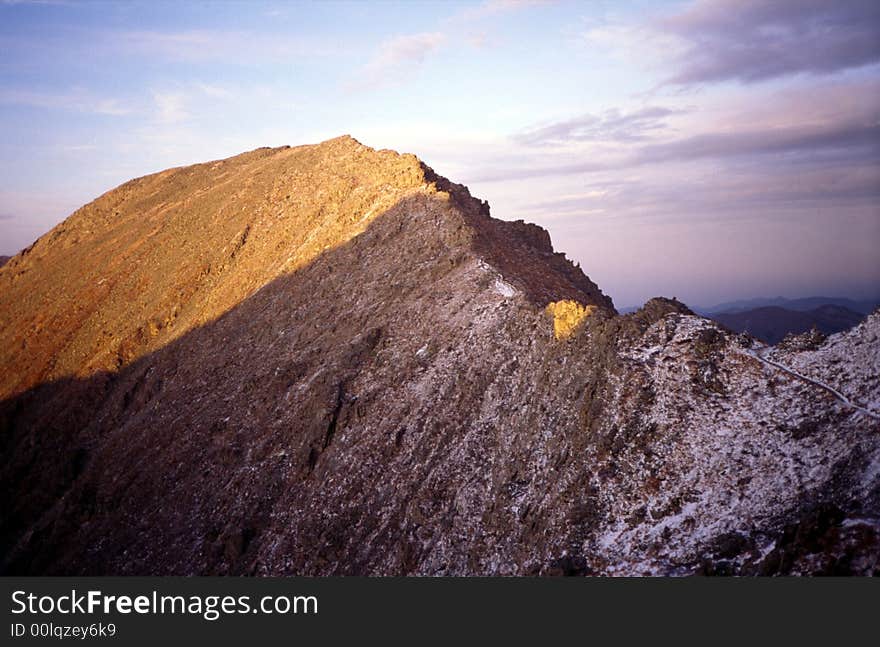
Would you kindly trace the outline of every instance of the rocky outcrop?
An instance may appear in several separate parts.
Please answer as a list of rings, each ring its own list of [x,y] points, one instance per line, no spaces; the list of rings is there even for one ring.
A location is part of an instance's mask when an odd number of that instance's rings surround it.
[[[755,359],[748,345],[674,300],[655,299],[633,315],[618,316],[610,300],[576,267],[552,249],[547,233],[533,225],[494,220],[487,205],[409,156],[366,148],[348,137],[315,146],[271,149],[134,180],[86,206],[0,270],[2,380],[2,550],[6,573],[495,574],[870,572],[876,568],[880,436],[874,420]],[[876,361],[876,319],[829,341],[854,366]],[[878,386],[860,381],[853,397],[876,403]],[[847,391],[868,368],[839,373],[837,388]],[[823,357],[795,353],[788,361],[823,362]]]

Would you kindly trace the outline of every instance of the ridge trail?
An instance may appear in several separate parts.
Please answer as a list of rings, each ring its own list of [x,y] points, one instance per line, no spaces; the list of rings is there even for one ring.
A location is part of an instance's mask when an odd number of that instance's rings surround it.
[[[773,360],[768,359],[763,356],[762,351],[755,351],[747,349],[745,353],[761,362],[784,372],[800,380],[827,391],[844,404],[849,407],[867,415],[877,420],[880,420],[880,414],[874,412],[864,407],[853,402],[837,390],[827,384],[804,375]]]

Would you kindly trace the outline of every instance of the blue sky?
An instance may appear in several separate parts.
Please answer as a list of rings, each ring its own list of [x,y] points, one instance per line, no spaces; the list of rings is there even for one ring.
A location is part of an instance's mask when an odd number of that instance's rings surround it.
[[[214,3],[0,2],[0,253],[16,253],[81,205],[130,178],[170,167],[224,157],[261,146],[312,143],[348,132],[367,145],[416,153],[439,172],[488,200],[496,217],[531,220],[549,229],[556,248],[567,253],[623,307],[662,293],[697,305],[750,296],[831,294],[863,298],[880,292],[880,3],[863,1],[775,0],[705,0],[681,2],[486,2]]]

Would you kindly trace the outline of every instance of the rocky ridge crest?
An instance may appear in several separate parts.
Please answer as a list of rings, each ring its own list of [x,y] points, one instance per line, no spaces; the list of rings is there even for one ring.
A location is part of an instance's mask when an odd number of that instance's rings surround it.
[[[811,384],[760,360],[761,344],[729,333],[673,300],[655,298],[633,315],[620,316],[594,283],[551,247],[548,234],[536,226],[494,220],[486,205],[408,155],[369,149],[348,137],[313,146],[268,149],[133,180],[84,207],[0,270],[2,400],[0,407],[3,571],[8,573],[169,574],[497,574],[876,573],[880,528],[880,440],[877,421]],[[867,377],[879,359],[877,316],[809,352],[791,351],[778,359],[873,408],[880,399],[879,386]]]

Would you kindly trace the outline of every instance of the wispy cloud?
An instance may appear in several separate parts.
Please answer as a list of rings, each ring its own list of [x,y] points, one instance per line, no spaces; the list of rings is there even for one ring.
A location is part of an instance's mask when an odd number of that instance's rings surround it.
[[[81,153],[96,150],[99,148],[96,144],[70,144],[68,145],[61,145],[57,147],[57,150],[64,153]]]
[[[856,206],[866,207],[880,199],[880,169],[869,166],[847,165],[842,167],[786,168],[756,164],[732,172],[708,174],[705,169],[695,169],[689,173],[676,172],[677,182],[673,182],[663,173],[639,175],[637,179],[624,179],[617,175],[597,178],[587,185],[593,189],[577,194],[555,196],[526,204],[525,211],[561,217],[576,217],[606,213],[619,217],[655,218],[673,216],[691,218],[698,212],[702,221],[736,213],[743,219],[748,213],[760,218],[766,217],[768,210],[788,210],[792,212],[819,206],[840,209]],[[682,182],[685,178],[692,179],[683,190]]]
[[[750,157],[761,155],[810,153],[814,155],[843,150],[851,156],[872,157],[880,154],[880,123],[862,123],[820,124],[777,129],[760,129],[731,132],[697,134],[674,142],[645,146],[638,151],[633,160],[635,164],[656,163],[672,161],[690,161],[709,158],[721,158]]]
[[[349,85],[350,89],[364,90],[397,84],[415,77],[420,67],[432,56],[436,54],[444,47],[462,43],[476,49],[485,48],[492,40],[484,25],[490,19],[502,14],[515,12],[523,9],[551,4],[552,0],[487,0],[482,3],[456,12],[438,23],[436,30],[395,36],[382,41],[371,59],[362,67],[359,79]]]
[[[318,41],[312,38],[246,31],[194,29],[175,31],[153,31],[149,30],[100,33],[97,37],[107,49],[124,55],[149,57],[153,59],[192,63],[214,63],[223,62],[236,65],[245,65],[292,62],[320,57],[334,56],[344,52],[344,47],[336,43]]]
[[[219,99],[228,99],[234,96],[233,91],[220,85],[202,82],[196,82],[196,88],[206,96]]]
[[[546,5],[554,4],[555,0],[488,0],[476,6],[465,8],[454,16],[452,20],[457,20],[465,22],[477,21],[493,17],[505,13],[533,7],[548,6]]]
[[[764,156],[807,155],[814,159],[842,156],[863,161],[880,159],[880,122],[868,123],[819,124],[777,129],[759,129],[730,132],[705,132],[663,143],[638,146],[624,155],[605,159],[597,159],[587,151],[577,159],[561,164],[543,164],[509,167],[497,166],[488,172],[475,174],[475,179],[483,182],[592,173],[668,163],[687,163],[702,160],[722,160],[753,159]]]
[[[379,69],[393,68],[412,63],[421,64],[429,54],[438,48],[446,38],[444,34],[437,32],[427,32],[396,37],[382,43],[375,58],[369,65]]]
[[[510,141],[522,148],[509,151],[505,159],[489,166],[493,170],[475,174],[477,181],[491,181],[597,173],[651,166],[709,161],[738,165],[762,159],[769,165],[850,163],[878,164],[880,159],[880,84],[873,81],[834,83],[784,93],[770,92],[762,96],[751,94],[726,106],[685,111],[655,107],[629,112],[609,109],[600,117],[587,115],[514,134]],[[542,155],[536,145],[569,143],[569,147],[552,155]],[[685,118],[675,129],[665,127],[664,119],[678,114]],[[613,147],[595,148],[603,143],[612,143]],[[653,132],[663,134],[656,139],[649,137]]]
[[[71,6],[74,4],[68,0],[0,0],[0,5],[6,5],[10,6],[17,5],[56,5]]]
[[[418,69],[446,40],[446,36],[441,32],[425,32],[394,37],[382,42],[373,58],[363,68],[361,77],[354,85],[358,88],[367,89],[399,82],[413,75]]]
[[[153,99],[155,106],[155,117],[158,122],[167,124],[180,122],[189,118],[190,114],[186,106],[186,96],[181,92],[153,92]]]
[[[596,52],[626,64],[636,63],[645,68],[656,68],[667,72],[671,64],[686,48],[686,44],[681,37],[657,27],[656,21],[650,18],[628,19],[600,19],[592,18],[586,21],[586,27],[571,34],[570,39],[574,45],[586,48],[588,55]]]
[[[666,118],[682,111],[660,106],[650,106],[627,112],[614,108],[610,109],[600,114],[584,114],[572,119],[559,121],[544,125],[527,129],[513,136],[514,141],[528,146],[543,145],[557,145],[575,142],[607,141],[616,142],[635,142],[647,140],[656,132],[667,128]]]
[[[112,116],[118,116],[130,114],[132,110],[131,106],[116,98],[96,96],[87,91],[80,89],[74,89],[64,93],[54,93],[20,89],[2,89],[0,93],[0,104],[16,105],[55,110],[66,110]]]

